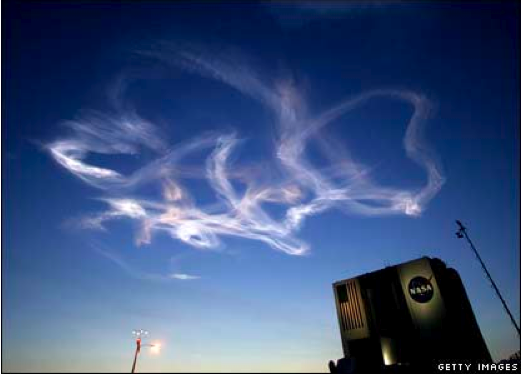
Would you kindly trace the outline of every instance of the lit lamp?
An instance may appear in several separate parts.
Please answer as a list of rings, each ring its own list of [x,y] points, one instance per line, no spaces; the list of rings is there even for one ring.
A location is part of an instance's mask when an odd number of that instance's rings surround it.
[[[132,333],[136,338],[136,347],[132,368],[132,373],[135,373],[135,371],[137,360],[138,355],[141,351],[141,347],[151,347],[151,352],[155,354],[159,354],[160,348],[161,347],[159,343],[153,344],[143,344],[142,341],[142,337],[146,337],[149,333],[148,331],[140,329],[141,330],[133,330]]]

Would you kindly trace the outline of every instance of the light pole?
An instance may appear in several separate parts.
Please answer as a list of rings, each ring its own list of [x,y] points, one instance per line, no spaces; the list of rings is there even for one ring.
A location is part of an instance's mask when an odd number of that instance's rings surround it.
[[[133,362],[132,367],[131,373],[135,373],[135,371],[137,360],[138,354],[140,353],[141,347],[157,347],[160,345],[154,344],[142,344],[142,337],[146,337],[149,333],[148,331],[140,329],[141,330],[133,330],[132,333],[136,338],[136,348]]]
[[[512,323],[517,331],[518,335],[520,335],[520,329],[516,322],[507,305],[495,283],[478,253],[471,240],[467,233],[466,229],[460,221],[456,219],[456,222],[459,228],[456,234],[457,238],[464,238],[467,240],[480,263],[485,273],[501,302]]]

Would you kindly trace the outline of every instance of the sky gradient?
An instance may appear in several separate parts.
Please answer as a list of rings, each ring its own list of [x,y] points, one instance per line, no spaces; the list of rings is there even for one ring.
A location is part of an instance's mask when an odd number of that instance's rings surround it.
[[[519,322],[519,6],[515,3],[466,5],[457,3],[258,3],[244,4],[143,2],[86,4],[2,2],[2,98],[2,370],[7,371],[128,371],[133,357],[132,329],[145,328],[162,347],[160,356],[145,352],[138,361],[138,371],[328,371],[327,361],[340,358],[342,353],[331,283],[422,256],[438,257],[459,271],[493,359],[503,359],[519,349],[518,337],[466,243],[456,238],[454,219],[462,220]]]

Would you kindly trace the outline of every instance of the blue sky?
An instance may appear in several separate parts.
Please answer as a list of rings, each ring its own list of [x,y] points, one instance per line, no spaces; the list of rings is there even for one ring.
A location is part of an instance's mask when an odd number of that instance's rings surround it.
[[[327,371],[327,362],[342,356],[331,282],[425,255],[441,258],[460,272],[484,336],[494,358],[502,359],[520,348],[517,336],[466,243],[455,239],[455,218],[464,222],[515,315],[519,317],[519,6],[513,3],[467,5],[456,3],[278,3],[222,4],[132,2],[104,4],[3,3],[2,126],[2,363],[4,371],[129,371],[133,353],[132,329],[145,327],[162,346],[161,355],[143,354],[137,367],[144,371]]]

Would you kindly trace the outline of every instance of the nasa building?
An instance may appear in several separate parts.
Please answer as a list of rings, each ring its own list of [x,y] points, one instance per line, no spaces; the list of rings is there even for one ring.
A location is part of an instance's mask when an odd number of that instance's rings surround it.
[[[386,268],[350,279],[339,281],[333,284],[344,355],[361,367],[379,369],[386,366],[404,365],[413,367],[430,366],[439,362],[493,362],[482,336],[461,280],[456,270],[447,267],[443,261],[435,258],[424,257],[419,259]]]

